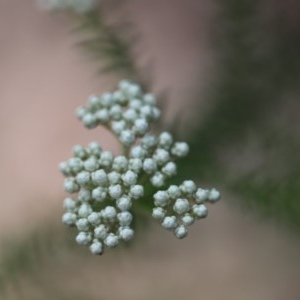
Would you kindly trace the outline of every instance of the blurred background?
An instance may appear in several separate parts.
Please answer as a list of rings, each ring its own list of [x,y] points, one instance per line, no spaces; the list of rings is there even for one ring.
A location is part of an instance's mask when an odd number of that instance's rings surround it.
[[[297,1],[257,0],[213,0],[161,1],[157,0],[103,1],[101,12],[108,21],[123,24],[129,23],[139,38],[133,42],[127,37],[137,77],[159,96],[159,103],[164,109],[163,123],[184,140],[189,140],[192,154],[181,164],[182,176],[197,179],[205,188],[214,186],[222,191],[222,201],[210,209],[209,217],[192,227],[188,238],[179,241],[151,220],[140,229],[134,245],[110,251],[100,258],[90,255],[87,249],[75,246],[74,233],[61,225],[63,191],[62,186],[63,179],[57,168],[58,163],[69,158],[73,144],[87,145],[91,140],[98,140],[108,149],[118,153],[118,143],[104,130],[88,131],[78,122],[73,113],[76,107],[85,103],[88,95],[113,89],[121,76],[119,71],[99,74],[99,67],[108,57],[91,57],[86,48],[77,46],[89,32],[73,30],[82,20],[64,13],[51,13],[39,10],[34,1],[0,0],[0,180],[1,184],[0,237],[0,289],[5,291],[1,299],[192,299],[233,299],[300,300],[300,238],[299,234],[300,224],[300,105],[299,98],[300,58],[300,6]]]

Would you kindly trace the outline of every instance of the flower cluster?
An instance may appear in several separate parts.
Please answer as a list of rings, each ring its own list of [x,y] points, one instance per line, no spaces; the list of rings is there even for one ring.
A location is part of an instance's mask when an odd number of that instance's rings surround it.
[[[76,12],[74,13],[82,14],[86,13],[96,8],[98,4],[99,0],[36,0],[39,7],[44,10],[53,11],[70,10]]]
[[[78,232],[76,240],[79,245],[88,245],[93,254],[102,254],[105,246],[111,248],[117,246],[120,241],[130,241],[134,236],[134,231],[132,227],[133,215],[131,210],[137,201],[143,201],[144,187],[141,183],[147,181],[156,189],[153,199],[153,207],[152,215],[155,219],[159,219],[164,228],[174,231],[176,237],[182,238],[187,235],[186,226],[191,225],[195,220],[207,216],[207,211],[204,201],[216,202],[221,197],[216,189],[208,190],[197,188],[193,181],[185,181],[179,186],[172,185],[165,191],[157,189],[164,186],[167,179],[176,175],[177,171],[176,160],[187,155],[190,147],[184,142],[176,142],[170,133],[166,132],[155,135],[149,133],[151,123],[159,119],[160,111],[156,105],[155,97],[151,94],[143,94],[139,85],[125,81],[121,81],[117,90],[112,93],[106,93],[100,96],[94,95],[89,97],[87,105],[77,109],[77,116],[87,128],[94,128],[101,124],[113,132],[122,145],[124,153],[115,157],[111,152],[103,150],[101,146],[95,142],[90,143],[87,148],[77,145],[73,148],[73,157],[59,165],[60,170],[66,177],[64,184],[64,188],[67,193],[73,194],[73,197],[67,197],[64,201],[65,212],[62,218],[63,223],[77,228]]]

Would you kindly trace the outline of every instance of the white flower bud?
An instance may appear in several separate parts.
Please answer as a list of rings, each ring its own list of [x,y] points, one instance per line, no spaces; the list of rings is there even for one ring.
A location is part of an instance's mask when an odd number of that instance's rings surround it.
[[[153,117],[153,109],[152,107],[148,105],[145,105],[140,108],[140,113],[143,118],[150,119]]]
[[[170,157],[169,152],[164,149],[156,149],[155,154],[154,152],[153,158],[157,163],[158,165],[162,165],[169,161],[170,159]]]
[[[144,119],[136,119],[134,123],[134,131],[137,135],[142,136],[147,132],[149,131],[149,123]]]
[[[124,156],[118,156],[114,159],[112,167],[115,171],[120,171],[118,172],[125,171],[127,169],[128,161],[126,157]]]
[[[95,142],[91,142],[90,144],[89,142],[88,149],[90,154],[98,157],[101,155],[102,149],[100,145],[98,144],[100,143]]]
[[[150,158],[146,158],[143,163],[143,170],[148,174],[153,174],[157,169],[157,165],[154,159]]]
[[[90,201],[92,199],[92,195],[90,190],[88,189],[84,189],[84,188],[80,190],[78,196],[78,200],[84,202]]]
[[[80,188],[78,184],[76,182],[74,178],[67,178],[66,180],[65,178],[64,185],[64,190],[69,193],[74,193],[78,192]]]
[[[62,174],[66,176],[70,176],[71,174],[71,169],[67,162],[61,162],[59,165],[59,169]]]
[[[175,236],[180,239],[181,239],[187,236],[188,232],[185,226],[181,225],[177,227],[176,228],[174,232]]]
[[[102,208],[101,215],[105,218],[111,220],[115,219],[117,215],[116,209],[114,207],[110,206],[106,206],[103,210]]]
[[[105,238],[104,242],[107,247],[112,248],[116,247],[118,244],[118,238],[115,234],[111,233]]]
[[[100,239],[103,240],[107,237],[108,233],[108,230],[105,225],[101,224],[95,228],[94,231],[94,235],[95,237]]]
[[[73,148],[73,152],[74,156],[79,158],[82,159],[86,158],[87,154],[87,152],[86,150],[83,146],[79,145],[75,145]]]
[[[83,218],[82,218],[78,220],[77,219],[76,225],[78,230],[81,231],[87,231],[89,228],[89,224],[87,219]]]
[[[106,93],[102,94],[100,101],[101,99],[101,105],[105,107],[110,107],[113,103],[113,95],[110,93]]]
[[[135,110],[130,108],[126,110],[123,114],[124,119],[129,122],[133,123],[137,118],[137,114]]]
[[[142,138],[141,143],[143,148],[148,149],[155,147],[157,144],[157,138],[153,135],[148,134],[146,135]]]
[[[101,166],[105,167],[109,167],[112,164],[113,160],[113,154],[111,152],[107,151],[103,151],[101,154],[100,158],[100,162]]]
[[[129,130],[126,130],[122,131],[119,138],[122,144],[126,145],[124,146],[129,146],[133,144],[135,141],[135,136],[133,132]]]
[[[130,170],[129,170],[124,174],[123,173],[122,178],[124,185],[129,186],[136,184],[137,180],[137,174]]]
[[[169,149],[173,143],[173,138],[171,134],[167,132],[162,132],[159,136],[159,144],[162,148]]]
[[[129,106],[129,107],[133,109],[138,110],[142,107],[143,104],[140,99],[132,99],[131,101],[130,99]]]
[[[177,157],[184,157],[188,154],[189,150],[189,147],[187,143],[183,142],[176,142],[172,148],[171,151],[172,154]]]
[[[81,186],[83,186],[87,184],[88,182],[89,184],[90,178],[90,173],[85,171],[81,171],[81,172],[77,174],[76,179],[77,183]]]
[[[190,195],[196,192],[197,188],[196,184],[191,180],[187,180],[183,182],[180,187],[181,191],[185,194]]]
[[[100,222],[101,221],[99,213],[93,212],[87,217],[89,218],[87,218],[90,224],[94,225],[98,225]]]
[[[176,200],[174,205],[173,208],[174,211],[179,214],[182,214],[190,210],[190,204],[188,200],[186,199],[185,199],[180,198]]]
[[[196,203],[200,204],[206,201],[207,200],[208,200],[209,191],[201,188],[198,188],[196,193],[195,194],[195,199]]]
[[[103,109],[98,110],[95,114],[96,119],[101,123],[104,124],[108,122],[109,122],[110,118],[109,113],[107,109],[103,108]]]
[[[177,225],[176,217],[174,216],[168,216],[163,219],[162,226],[166,229],[172,229],[176,227]]]
[[[121,104],[125,104],[127,102],[127,98],[125,96],[122,92],[123,91],[115,91],[113,94],[113,98],[115,102]]]
[[[112,122],[111,127],[114,133],[117,133],[115,134],[120,135],[122,131],[126,129],[126,122],[123,120],[119,120],[121,121],[114,121]]]
[[[145,103],[152,106],[156,105],[156,100],[154,95],[149,93],[148,93],[144,95],[143,99]]]
[[[87,245],[91,240],[91,235],[89,233],[85,232],[79,232],[79,233],[76,237],[76,242],[80,245]]]
[[[67,210],[74,210],[76,207],[76,201],[68,197],[69,198],[65,198],[63,202],[63,207]]]
[[[126,92],[129,97],[131,98],[137,96],[138,96],[141,91],[141,89],[139,85],[135,84],[133,84],[131,83],[129,87],[128,87]]]
[[[126,92],[130,86],[131,85],[130,81],[126,80],[121,80],[118,85],[118,87],[121,91]]]
[[[85,107],[81,106],[77,108],[76,111],[76,115],[81,121],[82,119],[87,112],[87,109]]]
[[[122,195],[122,191],[123,193],[121,185],[117,184],[118,185],[111,185],[109,188],[109,195],[114,199],[119,199]]]
[[[153,120],[158,120],[160,118],[161,114],[160,108],[159,110],[157,107],[153,107],[152,114],[152,116],[151,116]]]
[[[171,185],[168,189],[167,191],[169,196],[171,197],[169,198],[175,199],[179,198],[181,196],[181,192],[179,187],[175,185]]]
[[[137,173],[139,173],[141,169],[143,164],[141,159],[137,158],[131,158],[129,161],[128,168],[134,172]]]
[[[202,204],[197,204],[193,205],[192,209],[194,214],[197,218],[204,218],[206,217],[208,212],[206,206]]]
[[[189,226],[193,224],[195,220],[194,217],[187,213],[188,214],[186,214],[182,217],[182,221],[184,225]]]
[[[213,188],[213,189],[210,190],[208,196],[208,200],[211,202],[218,202],[216,201],[220,200],[221,196],[219,191]]]
[[[87,113],[82,117],[82,121],[85,126],[90,129],[95,128],[98,124],[97,119],[95,115],[91,113]]]
[[[165,181],[165,177],[162,173],[158,172],[156,172],[150,179],[151,184],[155,187],[160,187],[164,185]]]
[[[121,117],[123,113],[122,108],[120,105],[116,104],[114,105],[110,108],[109,113],[110,117],[114,120],[119,120]]]
[[[133,158],[143,159],[144,158],[146,154],[144,149],[141,146],[137,145],[139,146],[135,146],[131,148],[131,151],[130,156]]]
[[[113,171],[108,174],[108,179],[110,184],[114,185],[120,182],[121,180],[121,174],[115,171]]]
[[[172,177],[176,175],[177,171],[177,167],[175,163],[173,162],[169,162],[162,168],[162,172],[169,177]]]
[[[126,211],[122,211],[120,214],[119,212],[117,216],[119,221],[119,222],[121,226],[127,226],[131,224],[132,220],[132,214],[130,212]]]
[[[106,188],[100,187],[93,189],[92,194],[92,198],[96,200],[97,201],[98,201],[102,202],[106,200],[107,196],[107,192]]]
[[[99,107],[101,105],[100,100],[100,98],[96,95],[90,95],[88,99],[88,104],[89,108],[93,109]]]
[[[94,184],[100,185],[102,186],[107,184],[108,180],[106,172],[102,169],[96,171],[91,174],[92,180]]]
[[[92,253],[96,255],[101,255],[103,252],[103,248],[102,243],[96,240],[94,240],[92,244],[91,244],[89,248],[91,252]]]
[[[138,199],[142,197],[144,195],[144,191],[143,186],[139,185],[134,185],[130,187],[130,190],[129,195],[134,199]]]
[[[91,157],[87,159],[84,163],[84,167],[86,171],[92,172],[98,169],[99,167],[99,165],[95,157]]]
[[[159,207],[155,207],[154,209],[153,207],[152,213],[152,217],[156,219],[163,219],[165,216],[166,212],[163,208]]]
[[[81,171],[83,168],[83,163],[80,158],[72,158],[68,160],[68,164],[73,172],[77,173]]]
[[[89,204],[85,203],[81,204],[81,205],[78,210],[78,214],[80,216],[78,217],[85,218],[90,214],[92,213],[92,209]]]
[[[132,203],[129,197],[127,196],[122,196],[121,198],[117,199],[116,204],[119,210],[124,211],[126,211],[130,209],[132,204]]]
[[[153,196],[154,200],[154,204],[157,206],[161,206],[162,207],[166,206],[169,202],[170,199],[168,193],[165,191],[160,191],[156,192]]]
[[[69,212],[65,212],[67,213],[63,214],[62,218],[62,222],[67,225],[74,225],[77,219],[76,214]]]
[[[134,232],[133,229],[132,229],[128,227],[122,227],[120,228],[119,229],[119,236],[122,240],[127,241],[131,240],[134,236]]]

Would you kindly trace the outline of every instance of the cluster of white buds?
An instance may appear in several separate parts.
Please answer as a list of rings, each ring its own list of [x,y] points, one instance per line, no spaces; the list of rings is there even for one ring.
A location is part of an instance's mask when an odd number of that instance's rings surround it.
[[[78,14],[83,14],[89,12],[93,10],[98,6],[99,2],[99,0],[36,0],[37,2],[38,7],[42,9],[43,10],[52,11],[56,11],[69,10],[74,12]]]
[[[60,170],[66,177],[64,184],[65,191],[74,195],[64,200],[65,212],[62,219],[66,225],[78,227],[78,234],[76,240],[78,244],[89,246],[92,253],[97,254],[102,254],[105,246],[111,248],[116,247],[121,240],[128,241],[132,239],[135,231],[132,227],[133,215],[131,211],[135,201],[142,201],[144,194],[144,187],[140,184],[146,180],[157,190],[153,197],[153,207],[152,217],[161,220],[163,227],[174,231],[177,238],[184,238],[187,234],[186,226],[191,225],[195,220],[207,216],[207,209],[203,203],[207,201],[216,202],[221,197],[216,189],[206,190],[197,187],[193,181],[185,181],[179,186],[171,185],[165,192],[157,189],[163,187],[167,179],[176,175],[177,171],[176,159],[184,157],[188,154],[189,146],[184,142],[176,142],[170,133],[166,132],[155,135],[149,133],[151,123],[159,119],[160,111],[156,105],[155,97],[151,94],[143,94],[139,85],[124,80],[119,83],[118,91],[98,96],[94,95],[89,97],[87,106],[77,108],[77,115],[87,128],[94,128],[99,125],[103,125],[114,133],[122,145],[124,151],[123,155],[115,156],[109,151],[104,151],[97,142],[90,143],[87,148],[77,145],[73,149],[73,157],[59,165]]]

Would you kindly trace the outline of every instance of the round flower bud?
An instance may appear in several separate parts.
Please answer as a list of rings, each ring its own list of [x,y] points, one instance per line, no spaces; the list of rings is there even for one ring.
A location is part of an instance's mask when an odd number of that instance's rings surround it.
[[[74,225],[77,219],[76,214],[69,212],[65,212],[67,213],[63,214],[62,218],[62,222],[67,225]]]
[[[87,217],[89,218],[87,218],[90,224],[94,225],[98,225],[100,222],[101,221],[99,213],[93,212]]]
[[[122,189],[121,185],[117,184],[118,185],[111,185],[109,188],[109,195],[114,199],[119,199],[122,195]]]
[[[160,191],[156,192],[153,196],[154,200],[154,204],[157,206],[161,206],[162,207],[166,206],[169,202],[169,198],[170,200],[168,193],[165,191]]]
[[[113,161],[113,154],[111,152],[107,151],[103,151],[101,154],[100,158],[100,162],[101,166],[106,167],[112,166],[111,165]]]
[[[98,110],[95,114],[96,119],[101,123],[104,124],[108,122],[109,122],[110,118],[108,110],[104,108],[105,109],[102,109]]]
[[[162,173],[158,172],[156,172],[150,179],[151,184],[155,187],[160,187],[164,185],[165,181],[165,177]]]
[[[92,180],[94,184],[101,185],[101,186],[106,185],[108,180],[106,172],[102,169],[98,170],[92,173],[91,176]]]
[[[101,105],[105,107],[110,107],[113,103],[113,95],[110,93],[105,93],[100,97]]]
[[[114,185],[120,182],[121,178],[121,174],[115,171],[113,171],[108,174],[108,179],[110,184]]]
[[[142,107],[143,104],[140,99],[132,99],[131,101],[130,99],[129,106],[129,107],[133,109],[138,110]]]
[[[131,240],[134,236],[134,230],[128,227],[121,227],[119,230],[119,236],[122,240],[127,241]]]
[[[59,165],[59,169],[62,174],[66,176],[70,176],[71,174],[71,169],[67,162],[61,162]]]
[[[175,163],[173,162],[169,162],[162,168],[162,172],[169,177],[171,177],[175,176],[177,172],[177,168]]]
[[[89,228],[89,224],[87,219],[83,218],[79,219],[78,219],[76,223],[77,229],[80,231],[87,231]]]
[[[64,190],[69,193],[74,193],[78,192],[80,188],[78,184],[76,182],[74,178],[67,178],[66,180],[65,178],[64,185]]]
[[[190,195],[196,192],[197,188],[196,184],[191,180],[188,180],[184,181],[180,187],[181,191],[185,194]]]
[[[210,190],[208,194],[208,200],[211,202],[218,202],[216,201],[220,200],[221,197],[220,192],[213,188],[213,189]]]
[[[92,244],[91,244],[89,248],[91,252],[92,253],[96,255],[101,255],[103,252],[103,248],[102,243],[96,240],[94,240]]]
[[[81,204],[81,205],[78,210],[78,214],[80,216],[78,217],[85,218],[90,214],[92,213],[92,209],[89,204],[85,203]]]
[[[116,204],[119,210],[124,211],[126,211],[130,209],[132,204],[132,203],[129,197],[127,196],[122,196],[121,198],[117,199]]]
[[[92,198],[96,200],[97,201],[101,201],[99,202],[105,201],[107,197],[107,193],[106,188],[100,187],[93,189],[92,194]]]
[[[176,227],[177,226],[176,217],[174,216],[168,216],[163,219],[162,226],[166,229],[172,229]]]
[[[194,217],[187,213],[188,214],[186,214],[182,217],[182,221],[184,225],[189,226],[193,224],[195,220]]]
[[[113,121],[111,125],[111,127],[114,133],[118,134],[117,135],[121,134],[122,131],[126,129],[126,122],[123,120],[119,120],[121,121]]]
[[[156,105],[156,100],[154,95],[150,93],[148,93],[144,95],[143,98],[144,102],[149,105],[153,106]]]
[[[141,141],[142,147],[145,149],[149,149],[155,147],[157,144],[157,139],[154,135],[148,134],[144,136]]]
[[[158,120],[160,118],[161,114],[160,108],[159,110],[157,107],[153,107],[152,114],[152,116],[151,116],[153,120]]]
[[[129,87],[128,87],[126,92],[129,98],[130,97],[134,97],[139,95],[141,91],[141,90],[140,86],[136,84],[132,84],[132,82]]]
[[[123,114],[123,116],[125,120],[130,122],[133,123],[137,118],[137,114],[135,110],[130,108],[126,110]]]
[[[83,168],[83,164],[81,159],[76,157],[77,158],[72,158],[68,160],[68,164],[72,171],[76,173],[80,172]]]
[[[76,207],[76,201],[68,197],[69,198],[65,198],[63,202],[63,207],[67,210],[74,210]]]
[[[131,151],[130,156],[133,158],[143,159],[144,158],[146,154],[144,149],[141,146],[137,145],[139,146],[135,146],[131,148]]]
[[[143,170],[148,174],[152,174],[156,171],[157,167],[157,165],[154,159],[150,158],[146,158],[143,163]]]
[[[114,120],[119,120],[121,117],[123,113],[122,108],[120,105],[116,104],[114,105],[110,108],[109,113],[110,117]]]
[[[204,218],[206,217],[208,212],[206,206],[202,204],[195,204],[192,209],[194,214],[197,218]]]
[[[102,149],[100,145],[98,144],[100,143],[95,142],[91,142],[88,146],[89,153],[92,155],[99,157],[101,155]]]
[[[156,219],[163,219],[165,216],[166,212],[163,208],[159,207],[155,207],[154,209],[153,207],[152,213],[152,217]]]
[[[86,113],[82,118],[82,121],[85,126],[90,129],[95,128],[98,124],[97,119],[94,114],[90,113]]]
[[[100,102],[100,98],[96,95],[91,95],[88,99],[88,106],[92,109],[94,109],[100,106],[101,105]]]
[[[112,248],[116,247],[118,244],[118,238],[115,234],[111,233],[105,238],[104,242],[107,247]]]
[[[140,113],[142,117],[148,119],[148,120],[152,119],[153,115],[153,110],[151,106],[147,105],[143,105],[140,109]]]
[[[101,215],[105,218],[111,220],[115,219],[117,215],[116,209],[114,207],[110,206],[106,206],[103,210],[102,208]]]
[[[74,156],[79,158],[82,159],[86,158],[87,154],[87,152],[86,150],[83,146],[79,145],[75,145],[73,148],[73,152]]]
[[[89,233],[85,232],[79,232],[79,233],[76,237],[76,242],[80,245],[87,245],[91,240],[91,235]]]
[[[85,107],[81,106],[77,108],[76,111],[76,115],[81,121],[82,119],[87,112],[87,109]]]
[[[125,104],[127,101],[127,99],[124,94],[120,91],[115,91],[113,94],[113,100],[117,103],[121,104]]]
[[[177,227],[176,228],[174,232],[175,236],[180,239],[184,238],[185,237],[186,237],[188,232],[185,226],[181,225]]]
[[[181,196],[181,192],[179,187],[175,185],[171,185],[168,189],[167,191],[169,196],[171,197],[169,198],[175,199],[179,198]]]
[[[207,200],[208,200],[209,191],[201,188],[198,188],[196,193],[195,194],[195,199],[196,203],[200,204],[206,201]]]
[[[139,185],[134,185],[130,187],[130,190],[129,195],[134,199],[138,199],[142,197],[144,195],[144,191],[143,186]]]
[[[130,81],[126,80],[121,80],[118,85],[118,87],[121,91],[126,92],[130,86],[131,82],[130,84]]]
[[[129,146],[133,144],[135,141],[135,136],[133,132],[129,130],[126,130],[122,131],[119,138],[122,144],[126,145],[124,146]]]
[[[101,224],[95,228],[94,231],[94,235],[95,237],[100,239],[103,240],[107,237],[108,231],[108,230],[105,225]]]
[[[126,211],[122,211],[120,214],[119,212],[117,216],[119,221],[119,222],[121,226],[127,226],[131,224],[132,220],[132,214],[130,212]]]
[[[123,171],[127,169],[128,161],[126,157],[124,156],[118,156],[114,159],[112,168],[116,171],[120,171],[119,172]]]
[[[159,136],[159,144],[162,148],[169,149],[173,143],[173,138],[171,134],[167,132],[162,132]]]
[[[129,170],[124,174],[122,175],[122,179],[124,183],[124,185],[130,186],[136,184],[137,180],[137,174],[130,170]]]
[[[156,149],[156,150],[153,156],[154,160],[156,161],[158,165],[162,165],[169,161],[170,159],[170,157],[169,152],[164,149]]]
[[[143,164],[141,159],[137,158],[131,158],[129,161],[128,168],[134,172],[137,173],[139,173],[141,169]]]
[[[142,136],[147,132],[148,132],[149,128],[149,123],[144,119],[136,119],[134,123],[134,130],[137,135]]]
[[[85,189],[83,188],[79,191],[78,196],[78,200],[84,202],[90,201],[92,199],[92,195],[90,190],[89,189]]]
[[[99,165],[95,157],[91,157],[87,159],[84,163],[84,167],[86,171],[92,172],[97,170],[99,166]]]
[[[184,157],[188,154],[189,150],[189,147],[187,143],[183,142],[176,142],[172,148],[171,151],[172,154],[177,157]]]
[[[176,200],[174,205],[173,208],[174,211],[179,214],[182,214],[190,210],[190,204],[188,200],[186,199],[185,199],[180,198]]]
[[[86,171],[81,171],[81,172],[77,174],[76,179],[77,183],[81,186],[83,186],[87,184],[88,182],[89,184],[90,178],[90,173]]]

